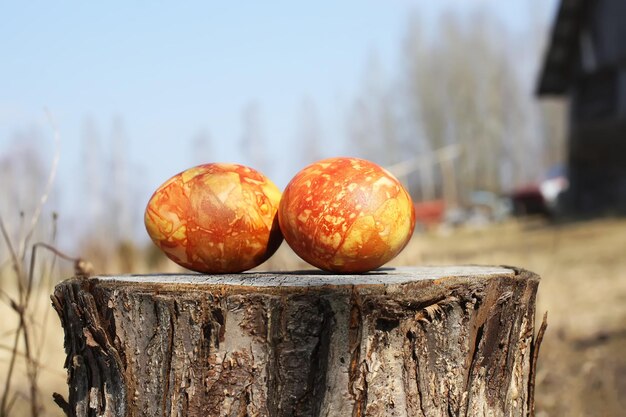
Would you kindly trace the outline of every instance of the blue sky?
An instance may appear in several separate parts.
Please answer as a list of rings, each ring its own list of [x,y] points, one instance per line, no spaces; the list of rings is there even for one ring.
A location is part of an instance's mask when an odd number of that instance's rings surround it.
[[[113,120],[123,120],[126,158],[137,181],[135,199],[146,202],[151,191],[168,177],[201,160],[247,162],[236,146],[242,135],[242,109],[252,101],[259,104],[263,135],[273,162],[271,177],[282,187],[299,167],[295,161],[298,114],[303,97],[310,97],[318,107],[324,138],[324,149],[327,154],[345,153],[342,143],[346,110],[361,84],[365,64],[372,55],[378,56],[384,75],[392,75],[399,64],[401,44],[409,17],[417,12],[430,33],[436,33],[437,15],[452,10],[469,15],[474,9],[488,9],[509,28],[522,31],[531,16],[532,6],[554,8],[555,1],[512,0],[505,2],[495,0],[399,1],[287,2],[183,2],[143,1],[75,2],[13,1],[0,4],[0,155],[7,152],[16,134],[34,128],[44,131],[42,149],[50,149],[44,107],[49,108],[58,123],[62,138],[62,154],[57,185],[62,191],[61,206],[70,213],[81,201],[81,186],[74,181],[81,168],[81,131],[87,117],[92,120],[99,134],[101,151],[110,148]],[[210,155],[192,155],[191,142],[200,132],[209,132],[211,139]]]

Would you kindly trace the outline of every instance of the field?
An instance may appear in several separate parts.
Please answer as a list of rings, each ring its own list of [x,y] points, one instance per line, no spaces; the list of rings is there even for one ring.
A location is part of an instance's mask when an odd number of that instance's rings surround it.
[[[543,276],[539,290],[537,318],[548,310],[548,329],[541,350],[537,379],[537,416],[626,416],[626,346],[626,220],[615,219],[560,225],[550,225],[538,220],[520,222],[514,221],[479,229],[467,229],[431,232],[417,234],[403,253],[394,261],[393,265],[439,264],[494,264],[522,266]],[[63,367],[62,336],[57,318],[50,308],[47,291],[40,291],[37,298],[38,317],[49,315],[41,361],[40,389],[47,416],[62,416],[51,400],[52,391],[66,392]],[[0,376],[4,382],[11,333],[13,313],[3,304],[0,308],[0,335]],[[295,268],[303,266],[284,244],[277,254],[264,268],[277,269]],[[17,401],[14,415],[26,415],[24,406]]]

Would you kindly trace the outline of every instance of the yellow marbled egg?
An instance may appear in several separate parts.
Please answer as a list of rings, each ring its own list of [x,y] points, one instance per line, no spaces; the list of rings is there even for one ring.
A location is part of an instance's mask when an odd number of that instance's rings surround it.
[[[282,237],[276,215],[282,193],[274,183],[254,169],[239,164],[209,163],[186,170],[172,177],[156,190],[147,205],[145,213],[145,226],[152,240],[173,261],[188,269],[205,273],[232,273],[248,270],[264,262],[276,251],[282,241]]]

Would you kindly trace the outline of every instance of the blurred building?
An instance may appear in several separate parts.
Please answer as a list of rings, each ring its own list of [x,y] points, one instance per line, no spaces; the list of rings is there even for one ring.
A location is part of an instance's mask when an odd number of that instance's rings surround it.
[[[539,96],[561,96],[569,99],[569,130],[567,172],[570,187],[560,200],[565,210],[573,214],[626,213],[626,0],[561,0],[552,29],[550,42],[548,46],[542,71],[539,76],[537,92]]]

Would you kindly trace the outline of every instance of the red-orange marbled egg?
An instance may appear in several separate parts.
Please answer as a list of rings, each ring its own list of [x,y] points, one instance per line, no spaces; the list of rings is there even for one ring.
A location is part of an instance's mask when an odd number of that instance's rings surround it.
[[[172,177],[157,189],[148,203],[145,214],[145,225],[148,233],[154,242],[171,260],[186,268],[203,273],[231,273],[245,271],[262,263],[276,251],[282,241],[282,237],[276,216],[281,196],[280,190],[267,178],[256,170],[238,164],[211,163],[191,168]]]
[[[379,267],[395,257],[408,243],[415,225],[414,207],[409,194],[397,179],[385,169],[371,162],[355,158],[330,158],[313,163],[299,172],[287,186],[283,194],[278,213],[280,225],[286,241],[299,256],[309,263],[321,269],[343,273],[368,271]]]

